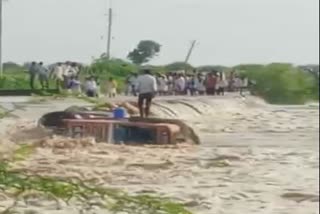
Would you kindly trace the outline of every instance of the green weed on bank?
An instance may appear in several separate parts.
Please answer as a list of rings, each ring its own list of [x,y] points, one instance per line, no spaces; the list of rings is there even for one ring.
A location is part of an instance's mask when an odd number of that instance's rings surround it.
[[[79,180],[74,181],[64,180],[60,178],[42,177],[39,175],[30,175],[17,171],[10,170],[10,163],[0,159],[0,190],[16,200],[29,194],[36,192],[58,201],[58,199],[65,201],[68,205],[72,198],[79,201],[86,207],[90,207],[93,205],[91,199],[98,196],[103,202],[98,204],[101,208],[114,212],[112,213],[126,212],[132,214],[192,214],[181,204],[173,202],[166,198],[159,197],[148,195],[130,195],[120,190],[109,188],[96,187],[87,184]],[[12,158],[11,157],[11,162],[16,162],[24,160],[28,157],[35,151],[35,147],[32,145],[22,145],[17,149],[16,149]],[[14,207],[10,207],[4,212],[8,212]]]
[[[96,187],[92,187],[81,182],[82,181],[74,182],[61,180],[53,178],[25,175],[18,172],[13,172],[9,170],[8,165],[4,163],[0,163],[0,189],[4,192],[9,192],[17,197],[29,191],[34,191],[58,198],[63,200],[67,203],[72,199],[76,199],[84,203],[88,203],[92,197],[98,196],[105,201],[101,206],[115,213],[120,212],[127,212],[133,214],[138,214],[142,213],[151,214],[192,214],[180,204],[172,202],[165,198],[146,195],[137,195],[135,196],[129,195],[119,190]]]

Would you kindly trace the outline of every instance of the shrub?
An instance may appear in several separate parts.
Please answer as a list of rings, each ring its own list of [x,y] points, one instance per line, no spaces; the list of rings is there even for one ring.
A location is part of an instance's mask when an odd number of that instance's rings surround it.
[[[27,75],[22,73],[20,74],[4,74],[4,76],[0,78],[0,89],[29,89],[29,80]]]
[[[318,91],[317,90],[318,84],[316,84],[315,78],[311,75],[289,64],[284,64],[277,63],[264,66],[248,66],[247,68],[244,66],[241,67],[245,75],[250,79],[255,81],[256,83],[251,90],[256,94],[262,97],[268,102],[275,104],[301,104],[319,97]]]
[[[133,64],[130,63],[120,59],[116,59],[108,60],[101,58],[92,63],[89,67],[83,74],[84,75],[94,75],[98,77],[101,83],[103,93],[106,90],[104,89],[105,84],[102,84],[107,81],[110,77],[114,78],[118,83],[118,89],[121,91],[125,90],[124,89],[124,84],[126,79],[129,75],[138,71],[138,67]]]

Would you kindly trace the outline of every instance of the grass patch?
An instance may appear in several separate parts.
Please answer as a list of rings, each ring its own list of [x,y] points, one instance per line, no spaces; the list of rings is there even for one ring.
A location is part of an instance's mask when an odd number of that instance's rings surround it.
[[[164,198],[147,195],[137,195],[135,196],[129,195],[119,190],[109,188],[93,187],[86,184],[80,181],[75,182],[45,177],[25,175],[18,172],[10,171],[8,165],[5,163],[0,163],[0,189],[4,192],[12,194],[18,197],[29,191],[34,191],[58,198],[63,200],[67,203],[74,198],[84,203],[89,203],[91,197],[95,197],[98,196],[106,202],[100,205],[100,206],[115,213],[120,212],[128,212],[132,214],[139,214],[143,213],[150,214],[191,214],[183,205],[169,201],[167,198]],[[30,153],[29,148],[23,147],[18,153],[25,155]]]
[[[15,150],[13,157],[12,156],[13,161],[22,161],[26,159],[33,154],[35,150],[35,146],[34,145],[26,144],[21,144],[23,145],[19,145],[19,148]]]

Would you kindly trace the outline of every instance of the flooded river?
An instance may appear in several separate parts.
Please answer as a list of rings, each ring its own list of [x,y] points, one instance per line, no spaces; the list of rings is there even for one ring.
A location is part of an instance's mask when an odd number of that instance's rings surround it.
[[[178,118],[184,120],[198,132],[202,141],[201,145],[184,145],[168,147],[155,146],[133,147],[102,144],[93,144],[89,142],[87,148],[73,148],[57,149],[55,142],[62,139],[53,139],[45,141],[33,156],[27,160],[20,163],[15,167],[43,175],[83,179],[107,187],[118,187],[132,193],[155,193],[172,198],[183,203],[195,214],[254,214],[258,213],[275,214],[319,214],[319,108],[317,104],[301,106],[277,106],[269,105],[256,98],[225,97],[215,98],[178,98],[163,98],[156,100],[152,110],[157,116],[165,118]],[[64,101],[52,101],[48,104],[24,104],[24,109],[16,110],[16,116],[32,115],[18,123],[18,129],[10,129],[10,133],[6,133],[2,141],[8,140],[18,142],[36,137],[35,132],[21,130],[28,130],[27,126],[34,126],[34,121],[44,113],[52,110],[52,106],[63,109],[68,103]],[[70,207],[64,210],[56,211],[51,210],[44,204],[40,203],[33,208],[41,213],[74,213]],[[3,124],[14,124],[11,118],[0,120],[1,130],[5,128]],[[0,199],[0,206],[6,203]]]

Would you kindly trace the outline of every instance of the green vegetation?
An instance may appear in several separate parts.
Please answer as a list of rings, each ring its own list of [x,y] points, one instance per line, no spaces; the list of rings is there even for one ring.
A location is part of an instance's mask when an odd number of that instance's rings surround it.
[[[16,162],[19,161],[25,160],[27,158],[32,154],[33,154],[35,150],[35,146],[33,145],[27,144],[24,144],[20,145],[18,149],[16,149],[13,155],[12,160]]]
[[[101,58],[94,61],[82,74],[84,76],[90,75],[94,75],[98,77],[101,84],[101,91],[104,92],[106,91],[105,86],[107,84],[102,84],[104,83],[111,77],[115,79],[116,80],[118,84],[118,88],[120,91],[124,91],[125,87],[125,82],[128,76],[128,75],[139,72],[138,71],[138,67],[135,65],[129,62],[119,59],[105,60],[107,59]]]
[[[11,73],[5,72],[2,78],[0,78],[0,89],[8,89],[6,90],[13,89],[25,89],[29,88],[29,84],[28,75],[24,73],[23,74],[21,70],[21,73],[15,72],[16,73]]]
[[[235,67],[241,71],[241,75],[247,76],[250,80],[253,80],[257,83],[250,89],[254,94],[264,98],[267,102],[275,104],[302,104],[309,101],[315,100],[319,100],[319,78],[314,76],[309,73],[304,71],[290,64],[285,64],[275,63],[264,66],[260,65],[242,65]]]
[[[196,68],[191,65],[180,62],[177,62],[162,66],[150,66],[154,73],[165,73],[173,71],[182,70],[186,68],[191,73],[195,68],[199,71],[209,71],[213,70],[222,71],[228,74],[230,71],[234,70],[242,76],[245,76],[257,83],[251,89],[252,93],[263,98],[268,102],[274,104],[300,104],[314,100],[319,100],[319,75],[318,71],[312,72],[307,71],[304,66],[297,67],[290,64],[285,64],[277,63],[266,65],[251,64],[247,65],[239,65],[234,67],[214,66],[203,66]],[[111,77],[115,79],[118,83],[118,89],[120,92],[124,91],[126,78],[131,74],[139,72],[140,67],[127,61],[119,59],[115,59],[107,60],[103,57],[96,60],[89,66],[83,69],[81,73],[80,79],[84,79],[87,75],[93,75],[98,77],[101,85],[101,92],[105,93],[105,82]],[[29,80],[28,73],[21,67],[11,66],[9,70],[5,70],[4,77],[0,81],[0,89],[29,89]],[[51,86],[55,86],[54,82],[50,81]],[[41,95],[52,95],[45,92]],[[313,66],[317,70],[320,66]],[[20,70],[13,70],[18,68]]]
[[[160,52],[161,45],[154,41],[150,40],[142,40],[144,41],[140,41],[136,48],[128,54],[128,59],[134,63],[135,64],[140,65],[148,62]]]
[[[30,89],[29,77],[28,73],[21,69],[22,70],[15,70],[10,72],[10,71],[5,70],[3,77],[0,77],[0,89],[13,90],[18,89],[16,90],[23,89]],[[39,81],[35,81],[35,87],[36,89],[40,89],[41,87]],[[55,82],[52,80],[50,80],[49,84],[51,87],[52,89],[55,85]]]
[[[125,212],[135,214],[139,214],[143,213],[150,214],[192,214],[181,204],[172,202],[168,199],[149,195],[129,195],[122,191],[116,189],[96,187],[86,184],[80,180],[74,181],[57,178],[43,177],[36,175],[25,174],[16,170],[11,170],[9,162],[0,159],[0,191],[1,191],[17,199],[32,194],[37,193],[51,198],[59,203],[58,198],[64,201],[68,204],[71,199],[75,199],[83,203],[84,207],[99,206],[103,208],[114,212],[112,213]],[[30,156],[35,150],[35,146],[27,144],[23,145],[16,149],[10,161],[15,162],[24,160]],[[102,201],[98,203],[90,200],[99,197]],[[4,213],[9,212],[12,207],[9,207]]]
[[[128,211],[133,214],[138,214],[142,213],[153,214],[161,213],[172,214],[192,214],[188,211],[180,204],[171,202],[167,199],[146,195],[131,196],[118,190],[98,187],[91,187],[79,181],[75,182],[61,180],[37,176],[29,176],[21,174],[21,173],[8,170],[8,166],[4,164],[0,164],[0,189],[3,191],[9,191],[17,197],[27,192],[34,191],[45,194],[52,197],[61,199],[68,203],[73,197],[84,203],[90,203],[90,198],[98,196],[106,202],[100,204],[101,207],[115,212],[114,213]]]

